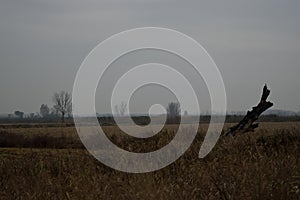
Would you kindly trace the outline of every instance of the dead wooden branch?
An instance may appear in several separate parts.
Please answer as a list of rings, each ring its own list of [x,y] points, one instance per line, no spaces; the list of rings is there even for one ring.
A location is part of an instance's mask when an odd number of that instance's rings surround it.
[[[273,106],[273,103],[269,101],[267,101],[267,99],[270,93],[270,91],[267,87],[267,85],[266,84],[263,88],[263,91],[261,99],[258,105],[252,108],[252,110],[247,112],[246,116],[236,125],[230,128],[229,129],[225,134],[226,136],[230,135],[233,136],[238,133],[240,133],[253,132],[255,128],[259,127],[258,126],[258,123],[254,123],[259,117],[262,113],[268,109]]]

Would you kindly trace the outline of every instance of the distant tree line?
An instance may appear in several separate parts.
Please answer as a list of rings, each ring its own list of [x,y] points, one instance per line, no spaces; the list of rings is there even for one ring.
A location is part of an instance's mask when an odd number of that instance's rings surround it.
[[[65,91],[55,92],[52,98],[53,103],[53,107],[51,108],[46,104],[41,104],[39,112],[35,113],[30,113],[27,117],[23,112],[18,110],[14,112],[15,116],[19,118],[19,119],[23,119],[26,116],[26,117],[31,119],[38,118],[43,118],[47,119],[52,118],[61,118],[61,121],[64,122],[66,117],[70,118],[71,116],[72,118],[72,100],[71,93],[69,93]],[[7,117],[12,118],[12,116],[10,113]]]

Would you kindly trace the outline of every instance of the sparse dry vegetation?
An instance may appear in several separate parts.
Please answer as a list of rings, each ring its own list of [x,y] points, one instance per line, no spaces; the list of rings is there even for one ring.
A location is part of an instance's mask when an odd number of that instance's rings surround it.
[[[92,157],[82,146],[76,134],[74,127],[1,127],[0,132],[0,199],[7,199],[300,199],[300,166],[299,162],[300,154],[299,148],[300,142],[300,123],[294,122],[292,123],[262,123],[260,128],[255,133],[238,135],[233,139],[229,137],[222,137],[209,155],[203,159],[198,159],[198,152],[206,130],[206,125],[201,125],[197,136],[193,144],[187,152],[173,164],[158,171],[142,174],[130,174],[116,171],[102,164]],[[168,125],[161,133],[147,140],[135,140],[121,133],[116,127],[108,126],[104,128],[110,139],[123,148],[139,152],[160,148],[170,141],[174,135],[177,126]]]

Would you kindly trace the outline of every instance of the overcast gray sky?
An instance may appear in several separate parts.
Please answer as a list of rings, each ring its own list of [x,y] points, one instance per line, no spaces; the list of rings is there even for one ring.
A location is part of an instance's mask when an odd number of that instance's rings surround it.
[[[300,1],[264,0],[243,1],[239,0],[213,1],[135,0],[106,0],[85,1],[78,0],[0,0],[0,92],[1,96],[0,113],[12,112],[18,109],[28,112],[37,112],[42,103],[52,104],[51,99],[54,92],[62,90],[71,91],[76,73],[85,56],[100,42],[112,35],[128,29],[149,26],[165,27],[177,30],[192,37],[205,47],[216,63],[222,74],[226,89],[228,101],[228,110],[245,110],[257,103],[263,84],[268,83],[273,93],[270,98],[278,109],[300,110],[300,94],[299,90],[300,60]]]

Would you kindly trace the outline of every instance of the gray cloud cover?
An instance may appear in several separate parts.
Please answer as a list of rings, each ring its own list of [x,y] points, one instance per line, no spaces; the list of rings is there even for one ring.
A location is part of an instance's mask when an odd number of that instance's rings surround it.
[[[116,1],[42,0],[28,0],[20,1],[2,0],[0,4],[0,91],[1,97],[0,112],[11,112],[17,109],[21,109],[27,112],[37,111],[42,103],[51,104],[52,93],[63,89],[71,91],[76,72],[85,57],[94,46],[113,34],[132,28],[148,26],[156,26],[174,29],[182,32],[192,37],[202,44],[214,59],[223,75],[228,97],[228,110],[244,110],[256,103],[262,86],[265,82],[269,83],[272,90],[271,98],[279,109],[300,110],[299,76],[300,46],[299,1],[281,1],[277,0],[259,1],[173,1],[169,0],[163,1],[120,0]]]

